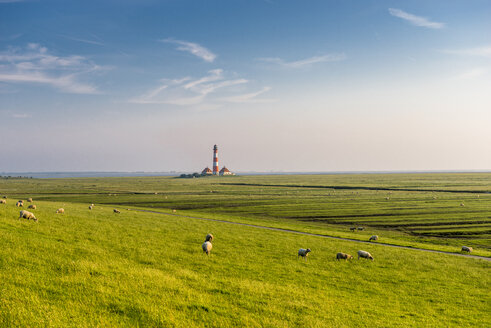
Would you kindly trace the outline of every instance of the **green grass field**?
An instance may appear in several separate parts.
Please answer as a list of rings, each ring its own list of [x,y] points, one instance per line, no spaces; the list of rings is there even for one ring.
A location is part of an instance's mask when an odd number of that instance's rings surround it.
[[[473,246],[477,255],[490,256],[491,174],[419,175],[280,176],[186,179],[164,178],[131,178],[32,180],[0,180],[0,195],[8,195],[7,204],[0,207],[0,326],[93,327],[98,326],[189,327],[489,327],[491,320],[491,262],[485,260],[337,240],[189,218],[194,216],[297,230],[364,240],[374,233],[378,233],[381,242],[458,252],[463,244]],[[33,197],[39,223],[19,219],[15,200]],[[376,260],[335,261],[335,254],[340,251],[355,255],[358,249],[370,251]],[[202,254],[201,245],[207,232],[214,234],[212,256]],[[300,247],[313,249],[308,261],[299,260],[295,254]],[[132,210],[126,208],[150,209],[176,215],[163,215]],[[349,232],[349,226],[365,226],[365,231]],[[66,214],[54,214],[58,207],[65,208]],[[90,203],[96,203],[94,210],[87,210]],[[112,213],[113,208],[121,209],[121,214]]]

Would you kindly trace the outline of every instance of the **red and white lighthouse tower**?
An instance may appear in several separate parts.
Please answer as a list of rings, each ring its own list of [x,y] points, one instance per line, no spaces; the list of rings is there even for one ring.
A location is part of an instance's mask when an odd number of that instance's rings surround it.
[[[214,145],[213,151],[213,175],[217,175],[219,174],[218,159],[218,150],[217,145]]]

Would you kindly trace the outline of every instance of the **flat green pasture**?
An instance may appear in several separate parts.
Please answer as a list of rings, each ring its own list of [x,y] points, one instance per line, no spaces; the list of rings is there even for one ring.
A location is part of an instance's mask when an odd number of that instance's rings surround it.
[[[130,195],[85,197],[83,205],[63,198],[45,202],[41,198],[58,197],[37,193],[34,202],[38,207],[34,212],[39,219],[39,223],[17,219],[19,210],[11,197],[6,205],[0,205],[0,326],[43,327],[270,327],[488,327],[491,320],[491,262],[484,260],[322,238],[170,215],[130,211],[119,205],[122,214],[112,213],[113,207],[101,202],[128,203]],[[376,260],[335,261],[335,254],[340,251],[355,255],[359,248],[371,252]],[[200,247],[207,232],[215,235],[211,257],[204,255]],[[308,261],[299,260],[295,254],[300,247],[313,249]],[[146,195],[148,200],[159,197],[164,205],[165,195]],[[87,203],[97,200],[98,204],[89,212]],[[65,208],[65,214],[54,214],[58,207]],[[167,200],[178,196],[167,192]],[[168,208],[160,211],[171,213]]]
[[[10,197],[25,198],[31,196],[36,199],[49,201],[106,204],[124,207],[150,208],[164,211],[177,210],[180,214],[250,223],[362,240],[367,240],[373,233],[380,236],[379,242],[459,253],[462,245],[472,246],[476,255],[491,257],[491,173],[442,174],[362,174],[340,175],[297,175],[210,177],[194,179],[182,179],[170,177],[103,178],[61,179],[0,180],[0,194],[6,194]],[[349,227],[364,227],[363,231],[350,232]]]

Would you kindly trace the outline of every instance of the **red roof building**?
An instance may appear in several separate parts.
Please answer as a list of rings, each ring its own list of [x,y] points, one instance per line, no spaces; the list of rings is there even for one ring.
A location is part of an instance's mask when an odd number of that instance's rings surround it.
[[[235,175],[231,172],[224,166],[219,172],[220,177],[221,176],[226,175]]]
[[[212,175],[213,173],[211,169],[207,167],[200,173],[203,175]]]

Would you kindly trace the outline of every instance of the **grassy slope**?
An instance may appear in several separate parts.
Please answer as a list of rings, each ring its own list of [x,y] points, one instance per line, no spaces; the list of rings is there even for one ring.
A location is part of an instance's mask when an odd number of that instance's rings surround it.
[[[197,220],[128,211],[124,211],[119,215],[112,213],[112,207],[98,206],[91,213],[85,205],[65,203],[66,215],[53,214],[62,203],[37,202],[39,223],[16,220],[18,209],[11,203],[0,208],[0,325],[37,326],[160,326],[197,327],[201,326],[284,327],[294,326],[309,327],[332,326],[341,327],[396,326],[487,327],[490,321],[490,265],[487,261],[364,245],[363,249],[372,252],[376,261],[336,262],[333,255],[340,250],[354,254],[360,246],[353,243]],[[200,246],[207,232],[215,234],[213,254],[208,258],[201,253]],[[298,247],[310,247],[313,251],[307,264],[295,256]]]
[[[149,178],[111,178],[44,180],[14,180],[0,181],[0,193],[4,192],[15,197],[33,196],[37,199],[65,202],[104,203],[127,207],[134,206],[167,210],[177,208],[179,213],[280,227],[336,236],[367,240],[371,234],[379,234],[382,242],[432,249],[458,252],[463,244],[474,247],[476,255],[491,256],[491,194],[485,193],[491,191],[491,174],[412,174],[261,176],[191,179],[176,179],[167,177]],[[479,194],[459,192],[448,193],[438,192],[382,191],[372,190],[335,190],[324,188],[265,187],[246,185],[231,185],[236,183],[304,186],[308,185],[412,189],[479,191]],[[353,226],[366,226],[365,232],[350,233],[348,227]]]

